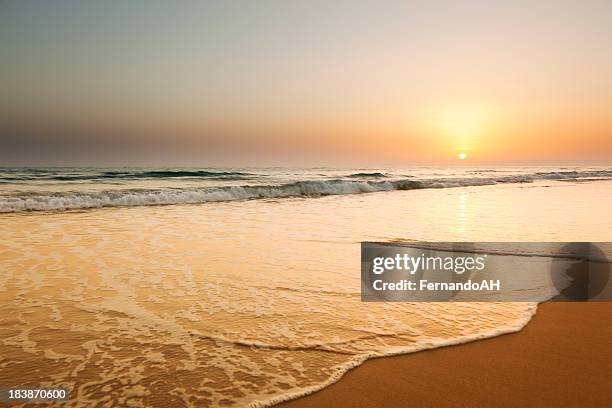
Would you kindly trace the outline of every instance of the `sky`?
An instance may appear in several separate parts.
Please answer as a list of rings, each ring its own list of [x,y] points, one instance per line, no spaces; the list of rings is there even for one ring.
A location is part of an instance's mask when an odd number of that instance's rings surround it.
[[[606,0],[546,1],[169,1],[0,1],[0,165],[85,164],[233,165],[454,164],[464,152],[466,163],[612,160],[612,2]]]

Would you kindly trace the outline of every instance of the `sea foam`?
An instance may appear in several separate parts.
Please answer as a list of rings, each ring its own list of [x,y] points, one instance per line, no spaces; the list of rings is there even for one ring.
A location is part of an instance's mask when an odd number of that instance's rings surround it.
[[[323,180],[308,180],[276,184],[231,185],[196,188],[121,189],[104,191],[86,192],[75,191],[46,193],[35,193],[31,192],[0,196],[0,211],[5,213],[25,211],[57,211],[109,207],[166,205],[177,204],[198,204],[202,203],[258,199],[301,197],[315,197],[379,192],[384,191],[463,187],[515,183],[528,183],[539,180],[558,180],[604,178],[612,177],[612,171],[596,171],[539,172],[521,175],[512,175],[493,177],[434,178],[416,180],[409,178],[390,180],[368,180],[367,178],[385,178],[383,173],[356,173],[346,177],[366,177],[362,180],[341,179]],[[205,176],[212,174],[216,177],[241,177],[249,174],[240,172],[225,173],[195,172],[170,172],[170,177],[179,177],[187,174]],[[140,172],[140,174],[161,176],[167,172]]]

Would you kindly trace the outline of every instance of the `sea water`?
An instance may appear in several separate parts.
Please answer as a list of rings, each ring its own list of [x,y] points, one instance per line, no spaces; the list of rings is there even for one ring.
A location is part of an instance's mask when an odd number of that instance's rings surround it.
[[[486,168],[350,169],[3,169],[0,178],[0,386],[63,386],[71,391],[66,407],[113,406],[265,406],[317,390],[339,379],[348,370],[370,358],[456,344],[521,330],[537,310],[536,303],[361,303],[360,298],[360,241],[611,241],[612,170],[605,168]]]

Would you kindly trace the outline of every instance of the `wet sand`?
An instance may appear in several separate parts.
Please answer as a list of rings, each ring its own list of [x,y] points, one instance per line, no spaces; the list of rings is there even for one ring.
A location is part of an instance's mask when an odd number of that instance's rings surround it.
[[[537,314],[521,332],[455,346],[420,352],[413,354],[370,360],[348,373],[338,382],[316,393],[278,406],[285,408],[333,407],[612,407],[612,303],[547,303],[539,305]]]

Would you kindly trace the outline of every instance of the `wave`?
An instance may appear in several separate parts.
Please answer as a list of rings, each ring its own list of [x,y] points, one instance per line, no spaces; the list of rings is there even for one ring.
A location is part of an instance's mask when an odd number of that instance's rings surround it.
[[[473,174],[493,173],[501,172],[499,171],[501,170],[489,169],[480,169],[478,170],[474,170],[468,171],[468,173]]]
[[[369,359],[394,356],[407,354],[468,343],[479,340],[501,336],[507,334],[519,332],[525,328],[537,312],[538,303],[533,302],[531,303],[525,303],[525,310],[517,321],[497,328],[484,331],[480,333],[468,335],[464,335],[453,338],[431,339],[425,339],[421,341],[416,341],[412,344],[404,346],[390,347],[385,350],[372,351],[362,354],[355,355],[344,364],[339,364],[331,376],[319,384],[303,388],[296,391],[288,391],[278,396],[268,398],[257,401],[250,406],[256,408],[264,408],[271,407],[280,403],[288,401],[312,394],[325,388],[339,381],[348,371],[361,365]]]
[[[166,205],[177,204],[198,204],[202,203],[259,199],[302,197],[315,197],[367,193],[387,191],[478,186],[512,183],[528,183],[538,180],[558,180],[608,177],[612,176],[612,171],[589,171],[573,172],[554,172],[486,178],[461,178],[427,179],[423,180],[405,179],[390,181],[319,180],[300,181],[276,185],[260,185],[228,186],[182,189],[134,190],[118,190],[89,193],[82,192],[41,194],[32,194],[0,197],[0,212],[5,213],[27,211],[57,211],[109,207]]]
[[[347,177],[352,178],[384,178],[388,176],[383,173],[379,172],[372,172],[370,173],[365,172],[361,173],[355,173],[347,176]]]
[[[539,172],[533,173],[533,176],[540,179],[551,180],[578,179],[586,178],[591,177],[608,177],[612,176],[612,171],[606,170],[600,170],[598,171],[567,171],[545,172]]]
[[[201,178],[221,180],[236,180],[247,179],[256,176],[255,174],[237,171],[192,170],[148,170],[126,171],[112,170],[114,171],[102,171],[91,173],[83,172],[79,172],[59,174],[53,171],[37,170],[31,170],[27,169],[27,174],[6,176],[0,177],[0,181],[5,182],[13,182],[39,180],[70,181],[97,181],[107,179],[150,179],[183,178]]]
[[[200,170],[151,170],[153,171],[131,172],[127,173],[117,172],[104,172],[105,177],[130,178],[181,178],[186,177],[209,178],[221,178],[234,177],[255,176],[251,173],[232,171],[222,171]]]

